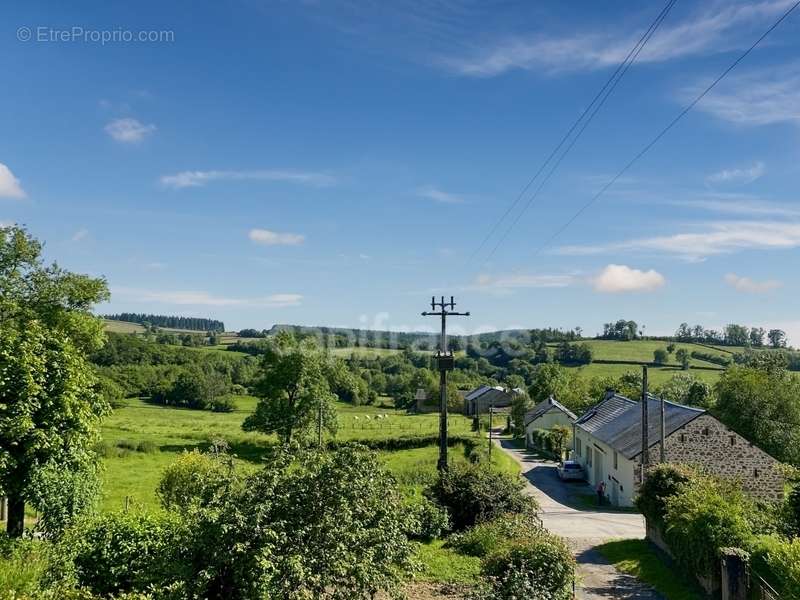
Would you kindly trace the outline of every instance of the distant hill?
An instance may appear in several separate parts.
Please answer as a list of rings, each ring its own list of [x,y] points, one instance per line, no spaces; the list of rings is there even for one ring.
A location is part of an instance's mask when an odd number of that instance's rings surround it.
[[[164,328],[203,332],[213,331],[214,332],[222,332],[225,330],[224,323],[218,320],[206,318],[178,316],[160,315],[137,313],[118,313],[120,314],[103,315],[104,319],[112,321],[119,321],[143,325],[148,324],[158,327]]]

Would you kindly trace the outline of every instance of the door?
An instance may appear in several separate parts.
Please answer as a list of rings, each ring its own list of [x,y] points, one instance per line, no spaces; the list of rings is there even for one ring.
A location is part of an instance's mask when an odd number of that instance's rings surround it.
[[[586,451],[586,471],[587,479],[591,478],[592,474],[591,469],[593,462],[593,453],[592,448],[587,446]]]
[[[611,499],[612,505],[617,506],[619,505],[619,484],[617,480],[612,480]]]

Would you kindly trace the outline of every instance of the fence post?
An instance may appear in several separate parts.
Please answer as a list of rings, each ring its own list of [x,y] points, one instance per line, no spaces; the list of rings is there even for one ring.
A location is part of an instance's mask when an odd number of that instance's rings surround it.
[[[722,600],[747,600],[749,569],[749,556],[747,552],[737,548],[722,548],[721,553],[721,596]]]

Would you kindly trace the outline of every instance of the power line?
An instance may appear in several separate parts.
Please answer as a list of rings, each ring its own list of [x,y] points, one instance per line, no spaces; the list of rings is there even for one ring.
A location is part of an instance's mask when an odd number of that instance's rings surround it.
[[[532,256],[536,256],[550,244],[574,222],[589,208],[623,175],[641,158],[713,89],[723,79],[741,62],[775,29],[800,5],[800,0],[798,0],[745,51],[690,103],[674,117],[670,123],[665,127],[647,144],[607,183],[563,225],[540,246],[536,250]]]
[[[528,191],[535,181],[561,149],[589,112],[593,111],[584,125],[566,151],[568,153],[572,146],[605,101],[610,93],[625,73],[641,50],[664,19],[677,0],[668,0],[666,5],[641,37],[587,106],[523,188],[519,194],[495,223],[476,249],[469,258],[470,262],[475,258]],[[612,90],[603,96],[610,85]],[[523,212],[527,209],[531,201],[529,200]],[[497,247],[496,245],[489,256],[493,254]],[[509,235],[507,230],[502,239]],[[565,154],[557,161],[560,163]],[[514,223],[519,220],[519,215]]]

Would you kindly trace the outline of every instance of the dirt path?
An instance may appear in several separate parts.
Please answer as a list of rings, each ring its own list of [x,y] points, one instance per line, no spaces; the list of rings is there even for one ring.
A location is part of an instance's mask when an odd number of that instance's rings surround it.
[[[523,477],[528,481],[527,492],[536,497],[541,507],[540,515],[545,527],[552,532],[566,539],[574,551],[578,563],[579,587],[576,598],[590,600],[611,598],[625,600],[663,600],[663,597],[634,577],[620,573],[595,550],[596,546],[611,539],[630,538],[643,538],[645,534],[644,518],[639,514],[600,509],[594,510],[574,508],[581,505],[581,496],[592,494],[592,490],[587,484],[574,482],[564,483],[557,476],[555,463],[538,457],[530,452],[516,448],[507,440],[500,439],[495,442],[521,465]]]

